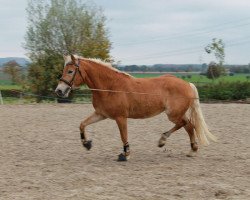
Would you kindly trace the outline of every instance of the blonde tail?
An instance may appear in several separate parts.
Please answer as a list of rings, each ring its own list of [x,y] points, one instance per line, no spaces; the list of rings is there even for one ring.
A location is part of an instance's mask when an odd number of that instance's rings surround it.
[[[191,113],[191,123],[193,124],[195,131],[195,133],[200,143],[204,145],[208,145],[209,143],[208,138],[214,141],[216,141],[217,140],[215,136],[209,131],[203,116],[200,105],[199,101],[199,97],[197,89],[195,85],[191,83],[190,84],[194,92],[196,98],[190,108]]]

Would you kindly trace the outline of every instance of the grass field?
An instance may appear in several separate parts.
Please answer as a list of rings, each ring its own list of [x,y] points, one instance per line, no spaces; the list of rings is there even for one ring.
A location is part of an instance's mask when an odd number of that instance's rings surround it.
[[[12,84],[12,82],[8,76],[2,72],[0,70],[0,90],[7,90],[16,89],[20,89],[23,88],[19,85]]]
[[[224,76],[223,76],[215,80],[208,79],[207,77],[196,73],[170,73],[189,82],[195,82],[208,83],[224,81],[230,82],[239,81],[250,81],[250,74],[236,74],[233,76],[228,76],[230,75]],[[133,76],[139,78],[145,78],[156,77],[169,73],[129,73]]]
[[[245,81],[250,81],[250,74],[236,74],[233,76],[228,76],[230,75],[224,76],[223,76],[215,80],[208,79],[207,77],[196,73],[170,73],[173,75],[183,79],[189,82],[200,83],[215,83],[223,81],[229,82],[240,81],[244,82]],[[0,73],[0,90],[6,90],[10,89],[16,90],[21,89],[23,88],[19,85],[12,84],[11,80],[7,77],[1,72]],[[146,78],[157,77],[166,74],[170,74],[168,73],[162,73],[158,72],[160,73],[129,73],[133,76],[137,78]]]
[[[2,85],[1,81],[0,84],[0,90],[18,90],[22,89],[22,86],[20,85],[4,84]]]

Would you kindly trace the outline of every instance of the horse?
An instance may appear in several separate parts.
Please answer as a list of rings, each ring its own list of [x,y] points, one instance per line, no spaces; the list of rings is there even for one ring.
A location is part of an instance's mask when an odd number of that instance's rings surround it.
[[[183,127],[189,135],[191,147],[190,153],[195,154],[198,150],[198,144],[196,141],[196,137],[201,145],[209,145],[209,139],[216,141],[216,137],[209,131],[204,119],[199,102],[199,97],[197,89],[194,84],[185,81],[172,75],[164,75],[154,78],[136,78],[126,73],[113,68],[111,64],[98,59],[94,59],[86,58],[75,55],[64,56],[65,63],[62,76],[59,81],[55,93],[60,97],[68,97],[71,90],[78,88],[83,84],[86,84],[92,92],[92,103],[95,110],[92,114],[80,123],[80,136],[82,144],[89,151],[92,146],[92,140],[89,139],[84,129],[89,125],[108,118],[116,121],[120,132],[120,136],[123,144],[123,152],[118,157],[118,161],[127,161],[130,156],[130,151],[128,139],[127,122],[127,118],[140,119],[147,118],[155,116],[163,112],[165,112],[169,120],[174,123],[174,127],[167,131],[161,134],[158,144],[159,147],[163,147],[166,143],[166,139],[173,133]]]

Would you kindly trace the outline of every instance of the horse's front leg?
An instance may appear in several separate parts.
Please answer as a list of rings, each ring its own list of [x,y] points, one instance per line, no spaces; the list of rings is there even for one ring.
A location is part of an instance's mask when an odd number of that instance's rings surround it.
[[[89,125],[105,119],[107,118],[95,112],[93,114],[83,121],[81,122],[80,127],[80,133],[81,141],[84,147],[88,150],[90,150],[92,146],[92,141],[87,138],[85,131],[86,126],[88,126]]]
[[[118,157],[118,161],[127,161],[129,159],[130,153],[128,140],[127,125],[127,118],[120,117],[115,119],[119,129],[122,142],[123,142],[123,153],[121,153]]]

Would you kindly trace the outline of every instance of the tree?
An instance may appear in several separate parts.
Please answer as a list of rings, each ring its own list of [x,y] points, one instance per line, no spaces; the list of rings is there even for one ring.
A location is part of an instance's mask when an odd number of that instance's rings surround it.
[[[210,62],[208,66],[207,72],[206,75],[209,79],[215,79],[219,77],[225,73],[225,71],[224,67],[219,66],[218,64],[214,62]]]
[[[224,42],[220,39],[213,38],[212,41],[212,43],[207,45],[205,48],[205,51],[209,54],[213,53],[216,59],[219,63],[222,66],[224,62],[225,57],[225,53],[224,50],[225,46]]]
[[[25,38],[25,44],[24,46],[32,63],[29,67],[29,71],[28,76],[31,90],[35,93],[41,95],[47,95],[57,86],[57,76],[61,73],[63,65],[63,54],[78,54],[87,57],[93,57],[107,60],[111,60],[110,54],[111,44],[106,26],[106,19],[101,9],[98,7],[88,4],[84,4],[82,0],[29,0],[27,9],[28,19],[28,26]]]
[[[13,84],[17,84],[21,82],[21,69],[19,65],[15,60],[12,60],[4,64],[3,72],[9,75],[11,79],[12,83]]]
[[[213,38],[212,43],[207,45],[205,48],[205,51],[209,54],[213,53],[215,57],[218,62],[218,64],[215,62],[211,62],[208,67],[207,72],[207,77],[212,79],[217,78],[224,74],[225,74],[225,69],[223,66],[224,61],[225,57],[225,53],[224,51],[225,45],[222,40],[223,39],[219,39]]]

